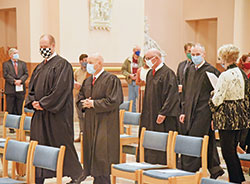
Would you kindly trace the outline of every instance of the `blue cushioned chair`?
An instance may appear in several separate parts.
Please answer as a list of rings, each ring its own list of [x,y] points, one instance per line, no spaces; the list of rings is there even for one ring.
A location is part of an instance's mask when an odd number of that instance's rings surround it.
[[[22,121],[21,119],[20,126],[20,140],[25,141],[26,141],[26,134],[29,133],[30,133],[30,129],[32,117],[28,116],[27,117],[24,113],[22,117],[23,119]]]
[[[127,111],[132,112],[132,108],[133,100],[129,100],[131,101],[124,101],[119,107],[120,110],[124,110]]]
[[[250,168],[250,154],[249,153],[241,154],[238,153],[239,158],[241,163],[241,166],[245,167]]]
[[[20,140],[20,124],[23,119],[22,118],[23,116],[18,115],[8,114],[8,112],[6,112],[4,113],[3,124],[3,138],[1,138],[0,143],[0,153],[3,153],[4,152],[4,148],[7,134],[7,129],[10,128],[15,129],[16,133],[16,140]]]
[[[29,109],[25,107],[25,100],[23,101],[22,114],[25,114],[27,116],[33,116],[33,115],[35,111],[33,109]]]
[[[138,144],[138,142],[139,138],[137,136],[133,136],[132,137],[131,132],[124,132],[124,125],[132,125],[139,126],[140,118],[141,114],[139,113],[132,112],[128,112],[124,110],[120,110],[120,163],[125,163],[126,161],[126,155],[123,151],[123,147],[127,145],[134,144],[132,143]],[[131,147],[132,149],[134,148],[132,147]]]
[[[169,164],[170,155],[171,151],[170,151],[172,143],[173,132],[166,133],[160,132],[148,131],[147,132],[145,128],[142,128],[140,140],[140,163],[134,162],[136,163],[131,163],[113,164],[111,168],[111,172],[112,184],[116,184],[116,177],[120,177],[136,181],[139,181],[139,176],[138,171],[142,169],[157,168],[165,168],[169,166],[156,165],[147,163],[144,162],[144,148],[148,149],[161,151],[166,152],[167,162]]]
[[[229,182],[220,180],[216,180],[208,178],[202,178],[201,183],[202,184],[232,184]]]
[[[50,147],[52,146],[37,145],[35,148],[34,155],[31,156],[32,163],[31,170],[31,183],[35,183],[35,167],[39,168],[48,169],[46,170],[56,171],[57,183],[58,184],[62,184],[63,170],[63,166],[65,150],[65,146],[61,146],[60,148]]]
[[[4,149],[3,160],[3,178],[0,178],[0,184],[15,183],[30,183],[30,174],[29,170],[30,162],[30,155],[31,157],[33,147],[38,143],[34,141],[33,141],[29,143],[25,142],[21,142],[14,140],[10,140],[10,138],[7,138],[6,141]],[[15,175],[16,165],[17,163],[21,163],[26,164],[26,168],[27,174],[26,181],[20,181],[16,180],[16,173]],[[8,161],[12,161],[12,178],[8,178]]]
[[[173,168],[169,169],[158,169],[143,171],[138,171],[141,175],[141,184],[147,183],[156,184],[160,183],[165,184],[174,183],[193,184],[197,184],[199,183],[202,176],[207,176],[207,154],[208,140],[208,136],[204,136],[204,138],[196,137],[189,136],[177,135],[179,133],[175,132],[173,140],[174,148],[171,153],[171,166],[173,166]],[[202,161],[202,171],[200,172],[192,173],[194,172],[189,172],[182,170],[176,169],[176,154],[187,155],[185,156],[201,157]]]

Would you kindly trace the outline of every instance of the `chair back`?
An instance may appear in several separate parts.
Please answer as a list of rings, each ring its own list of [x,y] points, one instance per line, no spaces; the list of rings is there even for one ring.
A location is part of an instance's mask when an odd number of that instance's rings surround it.
[[[202,146],[203,138],[197,137],[187,136],[181,135],[177,135],[176,139],[175,148],[175,153],[181,154],[183,155],[197,157],[201,157]]]
[[[202,184],[230,184],[230,182],[219,180],[212,179],[208,178],[202,178],[201,183]]]
[[[176,153],[178,154],[195,157],[200,158],[201,158],[201,165],[202,169],[201,174],[202,177],[206,177],[207,175],[207,158],[208,140],[209,138],[206,134],[203,138],[199,137],[189,136],[182,135],[178,135],[178,132],[175,132],[173,138],[171,156],[172,160],[171,161],[174,169],[175,167],[176,169]]]
[[[46,170],[56,171],[57,183],[60,184],[62,183],[63,170],[63,166],[65,150],[65,146],[62,146],[59,148],[48,146],[41,145],[37,145],[35,148],[34,154],[31,159],[32,160],[31,177],[31,182],[35,182],[35,167],[39,168],[48,169]]]
[[[120,110],[123,110],[131,112],[132,110],[132,106],[133,100],[129,100],[131,101],[124,101],[119,107]]]
[[[57,167],[57,162],[59,154],[60,149],[58,148],[47,146],[41,145],[37,145],[35,149],[34,156],[33,165],[36,167],[50,170],[55,171],[56,171]]]
[[[153,150],[166,152],[167,154],[167,162],[169,165],[170,152],[173,133],[171,130],[169,133],[152,131],[148,131],[144,128],[142,128],[140,142],[140,162],[144,162],[144,151],[145,147],[147,149]]]
[[[8,114],[8,112],[5,112],[3,120],[3,138],[6,138],[7,134],[7,128],[11,128],[16,129],[16,139],[19,140],[19,132],[20,124],[22,119],[20,115]]]
[[[26,116],[24,120],[23,129],[25,131],[30,131],[30,129],[32,117],[28,116]]]
[[[14,140],[9,140],[6,146],[6,152],[5,159],[9,161],[13,161],[25,164],[27,160],[27,156],[30,144],[27,142],[22,142]]]
[[[141,113],[129,112],[125,111],[127,112],[124,112],[124,116],[123,123],[126,125],[137,125],[139,126],[140,121]]]

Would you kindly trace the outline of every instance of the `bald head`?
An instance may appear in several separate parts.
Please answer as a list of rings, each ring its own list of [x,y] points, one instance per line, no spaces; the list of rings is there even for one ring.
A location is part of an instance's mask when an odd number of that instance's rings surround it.
[[[88,64],[90,64],[94,65],[94,68],[96,71],[94,75],[98,74],[102,69],[103,67],[104,60],[102,56],[98,53],[96,53],[94,54],[89,57],[88,58]]]
[[[45,34],[41,36],[40,39],[41,40],[46,40],[50,42],[48,43],[52,44],[50,45],[55,44],[55,39],[52,35],[48,34]]]

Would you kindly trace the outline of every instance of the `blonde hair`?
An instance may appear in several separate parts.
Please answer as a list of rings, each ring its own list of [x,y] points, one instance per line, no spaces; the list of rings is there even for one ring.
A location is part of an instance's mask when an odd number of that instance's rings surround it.
[[[239,48],[231,44],[227,44],[222,46],[218,49],[218,55],[219,59],[221,59],[228,63],[232,62],[236,62],[239,56],[240,51]]]

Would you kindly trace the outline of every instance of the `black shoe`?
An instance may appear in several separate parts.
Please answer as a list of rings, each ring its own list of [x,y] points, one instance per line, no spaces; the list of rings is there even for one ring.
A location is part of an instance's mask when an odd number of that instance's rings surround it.
[[[9,133],[15,133],[15,130],[11,128],[9,128]]]
[[[87,178],[87,176],[83,173],[84,174],[80,175],[80,177],[76,180],[76,184],[79,184]]]
[[[216,179],[220,176],[221,176],[225,173],[224,170],[221,169],[220,171],[214,174],[211,174],[210,178],[215,179]]]

